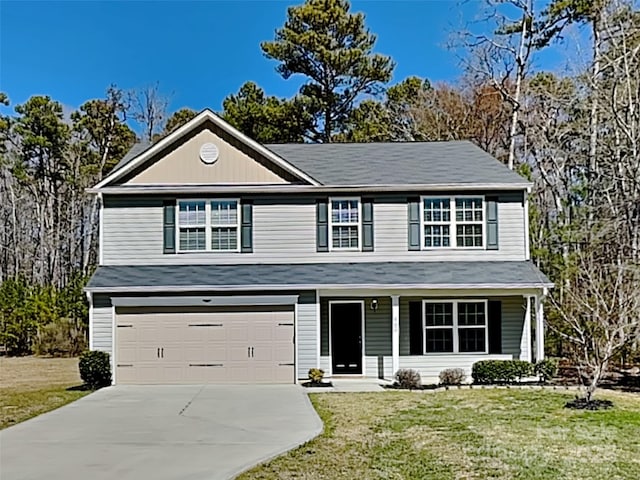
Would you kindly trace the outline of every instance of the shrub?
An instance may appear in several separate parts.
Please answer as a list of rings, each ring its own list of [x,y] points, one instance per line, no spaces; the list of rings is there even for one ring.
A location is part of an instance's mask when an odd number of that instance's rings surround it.
[[[463,369],[457,368],[452,368],[441,371],[439,375],[440,383],[444,385],[459,385],[463,383],[466,379],[466,375]]]
[[[86,351],[80,356],[79,367],[80,375],[85,384],[92,389],[96,389],[111,385],[112,378],[109,354],[105,352],[97,351]]]
[[[87,345],[84,326],[80,321],[61,318],[40,327],[37,334],[34,346],[34,350],[37,355],[64,356],[77,356],[87,348]]]
[[[484,360],[475,363],[472,368],[472,375],[474,382],[480,384],[503,383],[512,383],[532,374],[533,370],[533,366],[530,362],[518,360]]]
[[[531,362],[520,360],[511,360],[512,366],[515,375],[517,380],[522,380],[523,377],[528,377],[534,375],[534,366]]]
[[[323,379],[324,375],[324,370],[316,368],[310,368],[308,374],[309,380],[313,383],[321,383]]]
[[[536,363],[534,369],[535,374],[539,376],[544,383],[548,382],[551,379],[557,374],[558,370],[558,363],[559,363],[557,359],[548,358],[548,359],[541,360]]]
[[[412,390],[415,389],[420,389],[422,385],[420,374],[416,370],[410,369],[399,369],[395,375],[396,385],[400,388]]]

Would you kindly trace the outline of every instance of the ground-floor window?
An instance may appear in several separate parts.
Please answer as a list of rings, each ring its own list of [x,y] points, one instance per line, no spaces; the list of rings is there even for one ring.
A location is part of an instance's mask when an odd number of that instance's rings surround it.
[[[423,310],[424,314],[424,353],[486,353],[488,340],[487,319],[487,300],[424,300]]]

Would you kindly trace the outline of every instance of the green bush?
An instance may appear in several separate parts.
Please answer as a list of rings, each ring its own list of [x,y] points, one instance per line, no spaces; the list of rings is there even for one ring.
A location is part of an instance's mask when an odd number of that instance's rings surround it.
[[[459,368],[452,368],[450,369],[446,369],[440,372],[439,376],[440,384],[445,385],[461,385],[466,379],[466,375],[463,369]]]
[[[85,384],[92,389],[96,389],[111,385],[112,379],[110,360],[108,353],[99,351],[86,351],[80,356],[79,367],[80,375]]]
[[[472,368],[472,376],[474,383],[481,384],[504,383],[513,383],[533,374],[533,366],[530,362],[518,360],[484,360],[475,363]]]
[[[535,374],[539,376],[542,382],[546,383],[556,375],[558,371],[558,360],[553,358],[549,358],[540,361],[535,364],[534,370]]]
[[[321,383],[324,377],[324,370],[316,368],[310,368],[308,374],[309,380],[313,383]]]
[[[410,369],[401,369],[396,372],[395,377],[395,385],[400,388],[405,389],[413,390],[414,389],[420,389],[422,385],[420,374],[416,370]]]
[[[522,378],[532,376],[534,373],[534,366],[531,362],[520,360],[512,360],[509,362],[512,362],[515,375],[517,380],[522,380]]]
[[[84,327],[81,322],[63,318],[61,318],[39,328],[34,347],[34,352],[38,355],[45,355],[57,357],[66,357],[77,356],[87,348],[87,342]]]

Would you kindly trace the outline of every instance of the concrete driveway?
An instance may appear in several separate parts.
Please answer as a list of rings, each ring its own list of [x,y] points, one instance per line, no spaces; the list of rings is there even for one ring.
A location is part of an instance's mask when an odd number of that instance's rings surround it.
[[[321,432],[322,424],[301,387],[290,385],[270,386],[119,386],[106,388],[66,406],[0,432],[0,479],[5,480],[46,479],[50,480],[97,479],[210,480],[231,478],[251,466],[303,443]]]

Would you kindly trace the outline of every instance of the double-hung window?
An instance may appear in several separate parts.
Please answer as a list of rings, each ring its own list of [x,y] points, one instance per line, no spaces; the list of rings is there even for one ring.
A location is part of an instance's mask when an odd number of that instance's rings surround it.
[[[330,221],[331,245],[331,250],[358,250],[360,247],[360,201],[357,199],[331,199],[330,203],[331,207]]]
[[[465,198],[455,198],[456,210],[455,218],[456,226],[456,245],[459,247],[483,247],[484,232],[483,223],[484,219],[483,210],[483,198],[477,198],[465,197]]]
[[[425,300],[423,304],[424,320],[424,353],[487,353],[488,336],[487,321],[487,300],[453,300],[439,301]]]
[[[485,227],[484,208],[484,199],[480,197],[423,197],[421,213],[422,225],[422,249],[441,248],[482,248],[484,244]]]
[[[178,218],[177,227],[179,239],[179,252],[205,251],[222,252],[239,252],[240,221],[239,206],[239,200],[215,199],[213,200],[178,200]]]

